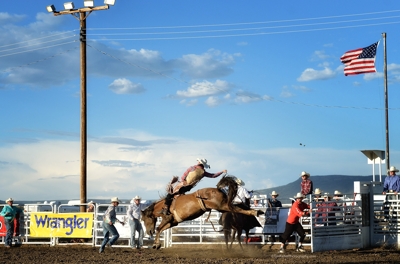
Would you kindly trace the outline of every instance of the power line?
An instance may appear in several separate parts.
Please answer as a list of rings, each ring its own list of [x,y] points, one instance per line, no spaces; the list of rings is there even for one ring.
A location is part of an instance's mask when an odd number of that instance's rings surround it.
[[[66,50],[50,56],[25,64],[17,66],[12,67],[0,72],[8,72],[14,69],[19,68],[20,68],[28,66],[44,61],[54,58],[65,53],[67,53],[74,50],[78,48],[79,47],[74,47],[74,48]]]
[[[88,36],[96,36],[100,35],[104,36],[121,35],[153,35],[164,34],[162,35],[169,34],[184,34],[207,33],[218,32],[241,31],[259,30],[268,29],[275,29],[280,28],[299,27],[312,26],[332,24],[347,23],[351,23],[363,21],[380,20],[390,18],[399,18],[400,16],[390,16],[392,17],[369,18],[362,19],[356,20],[336,21],[330,22],[325,22],[309,24],[298,24],[292,25],[272,26],[267,27],[245,28],[222,29],[211,30],[207,30],[187,31],[161,32],[145,32],[137,33],[139,32],[129,33],[111,33],[85,34]]]
[[[26,46],[24,46],[13,48],[8,49],[4,50],[0,50],[0,52],[4,52],[14,50],[21,49],[33,46],[41,45],[52,42],[56,42],[61,40],[71,38],[71,37],[75,37],[77,35],[73,35],[73,36],[66,37],[52,40],[47,41],[38,43],[31,44]]]
[[[177,37],[167,37],[145,38],[109,38],[105,39],[101,38],[97,39],[98,38],[92,38],[92,40],[101,41],[108,41],[112,40],[125,41],[137,41],[160,40],[170,40],[191,39],[195,39],[218,38],[236,37],[249,36],[265,35],[284,34],[293,33],[308,32],[328,30],[342,29],[349,28],[368,27],[381,25],[396,24],[400,23],[400,21],[396,22],[391,22],[371,24],[346,26],[326,28],[314,29],[292,30],[287,31],[273,32],[269,32],[249,33],[241,34],[219,35],[199,36]]]
[[[54,45],[43,47],[38,48],[24,51],[8,54],[2,55],[0,55],[0,57],[5,57],[13,55],[25,53],[34,51],[44,49],[50,48],[54,47],[68,44],[73,43],[77,42],[76,41],[72,41],[70,42],[62,43]]]
[[[356,16],[372,15],[379,14],[398,12],[400,12],[400,10],[391,10],[387,11],[373,12],[357,14],[342,15],[334,16],[330,16],[311,18],[284,20],[254,22],[232,23],[218,24],[191,25],[179,26],[168,26],[146,27],[124,28],[90,28],[90,30],[115,30],[138,29],[164,29],[183,28],[206,27],[210,27],[229,26],[246,25],[259,24],[274,23],[293,22],[311,20],[325,19],[332,18],[336,18]]]
[[[73,31],[68,31],[61,33],[51,35],[42,37],[40,38],[31,39],[24,41],[19,42],[5,45],[1,46],[0,47],[0,48],[16,45],[23,43],[30,42],[46,38],[53,37],[60,35],[63,35],[77,30],[71,30]]]

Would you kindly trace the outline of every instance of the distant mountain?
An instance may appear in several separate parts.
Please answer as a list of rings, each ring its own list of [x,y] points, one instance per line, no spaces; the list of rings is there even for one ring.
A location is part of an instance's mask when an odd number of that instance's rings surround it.
[[[369,182],[373,180],[373,176],[355,176],[333,175],[328,175],[324,176],[310,176],[313,183],[313,188],[319,188],[322,192],[327,193],[333,194],[335,190],[338,190],[344,194],[352,194],[354,191],[354,182],[357,181]],[[300,190],[300,185],[301,179],[300,177],[295,181],[286,185],[267,189],[254,190],[254,194],[267,194],[269,198],[271,193],[274,190],[280,194],[278,198],[282,203],[289,203],[291,202],[290,198],[296,195]],[[374,179],[379,181],[379,176]],[[385,176],[382,176],[382,181],[384,181]]]

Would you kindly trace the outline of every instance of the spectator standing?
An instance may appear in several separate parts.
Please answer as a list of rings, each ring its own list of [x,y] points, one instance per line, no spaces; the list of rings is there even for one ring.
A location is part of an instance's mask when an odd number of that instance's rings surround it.
[[[282,203],[276,198],[280,195],[275,191],[272,191],[271,196],[271,198],[268,198],[268,207],[276,208],[277,207],[282,207]]]
[[[310,209],[309,205],[303,202],[303,200],[305,197],[302,193],[298,193],[294,198],[295,200],[292,205],[286,222],[285,229],[284,233],[280,236],[281,245],[279,253],[285,253],[285,246],[287,241],[291,234],[295,231],[300,237],[299,243],[296,248],[296,252],[306,252],[302,245],[302,241],[303,242],[306,235],[304,230],[302,226],[299,221],[301,217],[309,215],[309,211],[306,209]]]
[[[19,214],[23,213],[23,210],[13,205],[14,200],[11,198],[9,198],[5,201],[7,205],[5,205],[0,213],[0,215],[4,217],[5,222],[6,226],[6,230],[5,247],[9,249],[12,245],[12,240],[14,232],[14,221],[17,216],[17,214],[19,218]]]
[[[383,194],[391,193],[393,194],[397,194],[399,191],[400,193],[400,178],[395,174],[400,171],[394,166],[391,166],[388,172],[389,172],[389,174],[385,179],[383,189]]]
[[[325,201],[321,203],[316,212],[315,217],[317,223],[321,223],[325,226],[329,226],[336,225],[336,215],[335,211],[339,211],[340,210],[336,202],[331,200],[332,196],[328,193],[325,193],[323,197]]]
[[[256,195],[254,195],[253,198],[253,204],[250,206],[256,208],[264,206],[260,203],[260,197],[259,197]]]
[[[141,219],[141,213],[142,209],[144,209],[142,204],[140,203],[141,201],[141,197],[139,196],[135,196],[131,201],[131,202],[127,211],[127,216],[128,216],[131,233],[131,248],[134,249],[141,249],[143,246],[143,239],[144,233],[142,225],[140,221]],[[139,235],[137,245],[135,239],[136,231],[137,231]]]
[[[276,223],[276,222],[278,218],[277,216],[279,212],[279,209],[275,209],[282,207],[282,203],[276,198],[279,196],[279,192],[278,194],[275,190],[270,194],[271,198],[268,198],[267,202],[268,202],[266,213],[266,217],[269,213],[271,214],[270,219],[266,219],[265,225],[266,224],[270,222],[277,224]],[[275,242],[278,238],[278,236],[272,235],[269,238],[270,242]]]
[[[88,204],[87,212],[94,212],[95,207],[95,203],[92,201],[91,200]]]
[[[115,224],[117,221],[123,225],[124,225],[124,223],[118,220],[116,216],[115,208],[119,205],[120,201],[119,202],[118,197],[114,197],[112,198],[111,199],[111,204],[107,209],[104,214],[103,223],[103,230],[104,238],[101,246],[99,250],[99,253],[103,253],[106,245],[110,247],[115,244],[115,243],[119,237],[119,234],[115,226]],[[112,237],[110,240],[109,236],[111,232]]]
[[[321,197],[322,193],[322,191],[318,188],[316,188],[314,192],[314,193],[313,197],[315,202],[318,202],[323,201],[323,197]]]
[[[313,183],[310,179],[310,174],[304,171],[303,171],[300,176],[302,179],[300,186],[301,186],[301,193],[305,196],[312,194],[313,190]]]
[[[334,192],[333,200],[338,204],[336,205],[341,206],[342,204],[343,199],[343,195],[340,191],[336,190]]]

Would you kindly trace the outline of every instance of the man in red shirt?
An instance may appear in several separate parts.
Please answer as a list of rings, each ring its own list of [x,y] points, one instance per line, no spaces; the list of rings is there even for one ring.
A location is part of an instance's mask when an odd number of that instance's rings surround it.
[[[296,251],[301,252],[305,252],[304,247],[303,249],[302,243],[306,235],[304,230],[302,226],[299,221],[300,217],[307,216],[309,215],[309,211],[305,209],[310,209],[309,205],[303,202],[303,200],[305,197],[302,193],[298,193],[294,198],[295,200],[292,205],[287,219],[284,233],[280,237],[281,245],[279,253],[285,253],[285,244],[290,236],[295,230],[300,237],[299,243],[297,246]]]

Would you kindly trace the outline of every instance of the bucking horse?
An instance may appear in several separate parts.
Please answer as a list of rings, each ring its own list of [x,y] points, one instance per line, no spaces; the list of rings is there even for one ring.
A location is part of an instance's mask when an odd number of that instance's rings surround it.
[[[240,213],[246,215],[257,216],[264,213],[262,210],[243,209],[232,204],[232,202],[237,193],[237,184],[233,178],[228,176],[221,179],[218,183],[216,188],[206,188],[200,189],[192,193],[176,196],[173,201],[170,208],[170,214],[168,215],[161,214],[165,199],[158,200],[142,211],[142,219],[145,225],[147,234],[152,237],[155,233],[155,238],[153,248],[157,249],[161,248],[160,238],[160,234],[165,230],[178,225],[181,222],[195,219],[207,212],[214,210],[221,212],[229,212]],[[162,217],[162,220],[156,230],[157,217]]]

